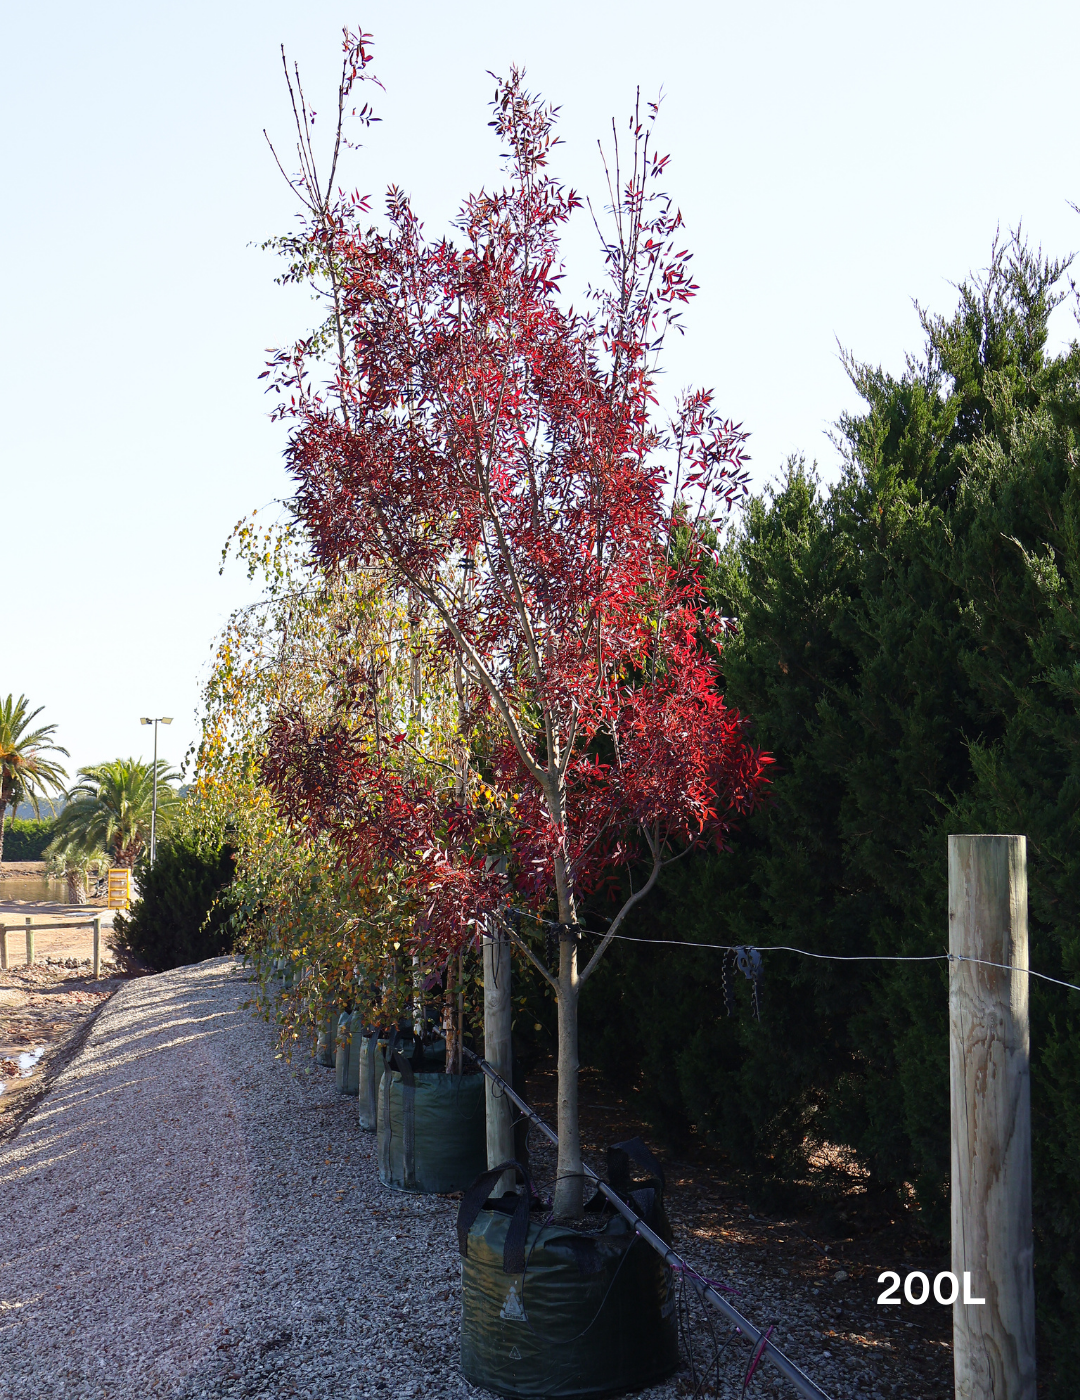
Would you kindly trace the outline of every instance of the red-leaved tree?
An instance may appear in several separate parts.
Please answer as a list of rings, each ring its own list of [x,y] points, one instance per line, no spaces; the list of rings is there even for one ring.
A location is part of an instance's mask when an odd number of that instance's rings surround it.
[[[505,798],[493,846],[491,812],[467,784],[448,782],[403,757],[393,735],[378,745],[362,743],[344,719],[314,731],[301,717],[283,714],[275,725],[267,773],[283,807],[308,828],[331,832],[358,871],[391,857],[407,861],[423,907],[417,946],[450,952],[474,936],[484,914],[524,906],[559,928],[557,967],[514,934],[559,1000],[557,1215],[578,1217],[583,1193],[577,1108],[579,995],[630,909],[652,889],[664,864],[700,844],[722,844],[734,821],[761,801],[768,758],[748,742],[746,720],[723,704],[716,662],[725,624],[706,607],[695,564],[713,512],[746,490],[742,432],[717,414],[708,392],[686,393],[666,421],[656,409],[656,373],[665,336],[696,289],[676,240],[682,217],[659,187],[667,161],[652,152],[653,108],[631,120],[625,170],[617,148],[608,171],[610,235],[602,240],[607,279],[575,310],[561,288],[560,233],[581,202],[548,172],[555,112],[527,92],[517,71],[497,86],[492,124],[505,147],[506,187],[467,198],[452,238],[429,239],[403,194],[391,188],[382,226],[362,227],[366,202],[319,184],[302,93],[295,87],[303,172],[293,181],[308,210],[302,233],[288,243],[297,275],[320,277],[330,308],[326,327],[274,360],[271,372],[292,428],[287,459],[297,486],[293,504],[324,566],[375,567],[439,619],[446,656],[459,675],[463,734],[483,734],[484,779]],[[624,898],[603,936],[584,946],[578,902],[622,868]],[[339,115],[370,62],[368,40],[347,35]]]

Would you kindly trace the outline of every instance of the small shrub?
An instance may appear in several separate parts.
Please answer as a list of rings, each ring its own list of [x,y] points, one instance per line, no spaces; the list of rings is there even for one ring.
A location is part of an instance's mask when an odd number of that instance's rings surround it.
[[[191,835],[179,835],[159,844],[154,868],[144,867],[139,876],[140,893],[127,916],[117,915],[114,925],[114,944],[119,955],[136,959],[155,970],[164,971],[228,953],[232,946],[227,890],[234,873],[234,853],[231,845],[214,846]]]
[[[6,823],[4,833],[3,860],[7,862],[43,860],[45,848],[53,837],[54,819],[45,820],[17,818]]]

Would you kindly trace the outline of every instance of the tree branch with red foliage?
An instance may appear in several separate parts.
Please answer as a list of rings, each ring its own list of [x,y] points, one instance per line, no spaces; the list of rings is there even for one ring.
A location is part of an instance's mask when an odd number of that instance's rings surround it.
[[[293,505],[324,567],[375,565],[439,618],[440,643],[475,695],[461,725],[481,742],[484,779],[504,796],[504,816],[495,824],[465,786],[452,791],[394,755],[351,743],[347,725],[313,734],[298,718],[280,717],[272,736],[267,778],[296,821],[334,836],[351,861],[403,858],[425,909],[417,941],[449,951],[501,903],[526,901],[540,916],[553,904],[559,925],[576,925],[579,900],[620,868],[646,861],[648,882],[631,895],[582,973],[575,939],[562,939],[559,969],[544,970],[558,990],[560,1021],[560,1164],[555,1209],[574,1216],[582,1202],[576,1100],[578,994],[628,910],[651,889],[665,861],[700,843],[722,843],[736,821],[761,801],[769,759],[749,743],[746,720],[724,706],[712,653],[722,638],[692,568],[672,562],[675,521],[699,545],[714,511],[746,490],[744,433],[716,413],[709,392],[686,393],[667,424],[656,416],[656,362],[666,333],[696,290],[675,239],[683,219],[659,185],[668,161],[650,149],[655,108],[632,119],[630,173],[624,180],[617,155],[610,184],[615,233],[604,245],[609,281],[577,312],[561,292],[560,233],[581,203],[548,172],[556,111],[528,93],[516,70],[496,87],[493,126],[506,146],[510,183],[466,199],[452,239],[428,240],[406,197],[390,189],[384,226],[361,230],[356,196],[310,206],[311,265],[331,268],[338,354],[331,381],[313,382],[326,343],[315,336],[274,357],[268,372],[282,398],[277,414],[293,422],[287,459],[297,487]],[[690,491],[700,498],[692,519],[679,504]],[[505,857],[505,874],[495,874],[495,848]]]

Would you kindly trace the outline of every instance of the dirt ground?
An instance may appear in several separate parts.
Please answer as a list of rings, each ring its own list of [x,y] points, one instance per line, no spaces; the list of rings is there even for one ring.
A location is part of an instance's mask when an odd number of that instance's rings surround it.
[[[49,961],[93,961],[93,927],[38,930],[37,924],[59,922],[73,906],[35,905],[32,920],[34,930],[35,964],[43,964]],[[14,916],[9,908],[0,903],[0,924],[6,925],[9,970],[25,965],[26,957],[25,926],[26,911],[31,907],[23,904]],[[111,959],[109,940],[111,920],[102,917],[101,958],[103,964]]]
[[[0,865],[0,889],[4,880],[44,878],[46,865],[45,861],[2,861]]]
[[[93,906],[3,899],[3,880],[42,878],[45,866],[40,862],[4,862],[0,869],[0,922],[7,930],[7,971],[0,970],[0,1142],[12,1136],[46,1087],[52,1074],[76,1049],[89,1018],[125,979],[113,962],[109,940],[113,912]],[[102,915],[101,978],[92,977],[93,926],[76,926],[76,922],[98,914]],[[28,916],[35,928],[35,962],[26,966],[25,926]],[[37,925],[61,922],[71,926],[37,931]]]

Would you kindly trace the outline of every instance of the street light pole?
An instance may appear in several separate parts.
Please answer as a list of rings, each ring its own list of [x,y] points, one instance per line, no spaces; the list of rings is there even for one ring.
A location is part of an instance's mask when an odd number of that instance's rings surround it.
[[[145,725],[153,725],[154,742],[153,753],[153,787],[149,866],[153,867],[156,854],[156,820],[158,777],[157,740],[157,727],[159,723],[168,725],[172,723],[172,717],[157,717],[153,718],[143,717],[140,722]]]

